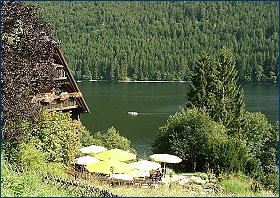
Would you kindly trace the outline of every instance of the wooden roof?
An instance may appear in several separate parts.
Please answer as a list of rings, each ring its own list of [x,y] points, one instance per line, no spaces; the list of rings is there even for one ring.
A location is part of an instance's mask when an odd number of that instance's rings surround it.
[[[75,92],[80,92],[79,88],[71,73],[67,64],[59,48],[55,48],[54,58],[56,63],[57,63],[64,66],[65,75],[66,75],[68,84],[63,85],[64,90],[70,93]],[[82,97],[76,98],[75,99],[78,105],[78,112],[81,113],[90,113],[90,111],[87,105],[83,96]]]

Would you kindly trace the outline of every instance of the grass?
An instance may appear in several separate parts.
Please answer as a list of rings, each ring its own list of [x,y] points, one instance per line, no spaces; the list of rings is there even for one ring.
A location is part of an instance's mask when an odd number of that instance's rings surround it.
[[[105,189],[110,191],[111,193],[116,194],[120,196],[131,197],[179,197],[200,196],[204,197],[211,196],[209,197],[218,196],[249,196],[272,197],[276,197],[276,195],[269,191],[263,190],[257,192],[253,192],[250,188],[252,181],[248,182],[246,178],[242,176],[232,176],[228,179],[223,179],[220,183],[224,191],[215,193],[205,193],[198,188],[200,186],[191,186],[193,185],[186,186],[182,186],[177,183],[172,183],[172,187],[170,189],[168,184],[162,184],[157,187],[159,188],[138,188],[130,186],[116,186],[112,187],[107,184],[102,184],[95,181],[91,181],[95,186],[101,189]],[[183,175],[194,175],[192,174],[186,173]],[[200,174],[195,174],[198,175]]]
[[[256,192],[252,191],[251,186],[253,184],[253,180],[250,179],[243,176],[232,176],[232,175],[228,177],[230,178],[223,178],[220,184],[222,184],[224,188],[224,192],[223,193],[228,196],[262,196],[260,197],[276,196],[276,195],[269,191],[262,189]]]
[[[138,188],[130,186],[109,186],[109,184],[102,184],[96,181],[88,181],[81,179],[77,179],[82,183],[86,183],[99,189],[108,191],[119,196],[136,197],[174,197],[197,196],[204,196],[202,197],[211,196],[262,196],[260,197],[276,196],[272,192],[264,190],[254,193],[251,189],[252,180],[248,180],[246,177],[236,176],[224,177],[220,183],[223,187],[223,191],[219,193],[205,193],[195,185],[182,186],[177,183],[172,183],[172,187],[170,189],[168,184],[162,184],[157,187],[159,188]],[[22,172],[14,171],[2,164],[2,177],[1,196],[37,196],[44,197],[55,196],[59,197],[70,196],[83,196],[77,192],[79,191],[63,188],[59,183],[51,182],[49,183],[43,182],[42,178],[43,174],[39,171],[24,171]],[[184,173],[184,175],[189,175],[188,173]]]
[[[168,185],[164,185],[164,184],[158,186],[158,188],[140,188],[129,186],[115,186],[113,187],[105,184],[101,184],[98,182],[94,182],[94,185],[99,188],[109,190],[111,193],[116,194],[120,196],[131,197],[159,197],[157,196],[164,197],[168,197],[181,196],[179,197],[186,196],[214,196],[214,194],[210,195],[210,194],[207,195],[202,193],[194,192],[189,189],[182,186],[178,184],[172,184],[172,186],[170,189]]]
[[[15,196],[51,196],[49,195],[56,196],[67,196],[68,194],[67,192],[61,189],[59,189],[59,186],[53,185],[49,185],[43,182],[42,181],[42,174],[41,176],[38,172],[32,171],[26,171],[21,173],[14,171],[13,171],[2,166],[2,170],[1,177],[3,184],[2,182],[1,189],[1,195],[2,197],[6,196],[10,197]]]

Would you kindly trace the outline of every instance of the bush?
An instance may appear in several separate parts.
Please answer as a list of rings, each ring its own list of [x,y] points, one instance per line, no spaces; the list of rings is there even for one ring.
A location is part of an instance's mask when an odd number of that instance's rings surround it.
[[[248,152],[250,154],[250,158],[246,165],[246,169],[245,172],[262,183],[264,185],[267,187],[273,185],[275,188],[278,187],[278,151],[278,146],[279,124],[280,123],[276,122],[275,126],[269,123],[264,114],[257,112],[249,113],[251,112],[246,112],[244,116],[244,125],[242,129]]]
[[[215,122],[210,118],[204,110],[199,110],[195,108],[193,109],[182,110],[174,115],[169,117],[165,126],[161,128],[160,134],[153,144],[154,153],[165,153],[165,152],[179,156],[183,161],[179,164],[182,168],[186,170],[190,170],[190,168],[194,171],[200,171],[204,169],[207,161],[208,149],[209,145],[214,141],[227,140],[226,130],[222,125]]]
[[[220,174],[222,172],[235,172],[244,171],[246,162],[247,160],[247,152],[246,148],[244,144],[237,140],[231,139],[224,141],[215,141],[211,142],[207,152],[209,166],[216,174]]]
[[[32,141],[26,144],[24,142],[21,146],[20,144],[19,158],[19,161],[18,168],[22,168],[25,170],[38,170],[44,167],[45,165],[45,155],[42,151],[37,149],[34,147],[34,143]]]
[[[62,173],[63,170],[60,165],[53,163],[46,163],[44,167],[39,170],[31,170],[19,171],[13,168],[4,160],[1,167],[1,196],[6,196],[10,197],[19,196],[23,197],[32,196],[39,197],[60,196],[58,197],[65,196],[70,196],[71,192],[63,189],[58,185],[50,184],[42,181],[42,179],[46,173],[50,173],[54,176],[60,177],[65,175],[66,178],[65,173]]]
[[[267,141],[272,138],[275,139],[276,137],[272,135],[273,127],[268,121],[264,114],[263,114],[259,112],[246,112],[244,115],[244,124],[242,128],[243,135],[243,139],[246,141],[246,145],[248,150],[248,152],[252,157],[256,157],[259,158],[266,142]]]
[[[81,126],[80,131],[80,141],[81,147],[86,147],[94,144],[98,145],[102,145],[102,144],[101,140],[100,142],[96,142],[97,140],[96,141],[92,135],[91,135],[90,131],[87,130],[85,126]]]
[[[77,154],[79,145],[77,140],[78,126],[71,120],[70,113],[60,112],[43,112],[41,115],[41,123],[34,125],[29,122],[25,122],[21,124],[21,129],[24,135],[22,136],[21,143],[22,145],[26,144],[27,146],[29,141],[33,142],[33,145],[30,151],[33,149],[35,159],[37,154],[36,150],[39,150],[45,154],[45,158],[46,162],[55,162],[67,164],[73,160]],[[22,151],[22,155],[26,155],[23,153],[27,151]]]
[[[108,149],[112,149],[116,148],[124,150],[128,150],[133,152],[136,153],[135,149],[134,149],[130,146],[131,142],[126,138],[120,135],[118,131],[113,127],[109,128],[106,132],[98,132],[93,135],[91,135],[89,131],[84,127],[82,127],[81,130],[81,143],[83,147],[91,145],[97,145],[106,147]]]

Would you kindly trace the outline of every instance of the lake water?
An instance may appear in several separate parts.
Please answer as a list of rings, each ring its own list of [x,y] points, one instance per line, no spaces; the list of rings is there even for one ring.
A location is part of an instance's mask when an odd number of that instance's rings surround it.
[[[120,133],[131,141],[132,145],[138,152],[142,156],[150,154],[151,150],[150,144],[161,126],[164,126],[169,116],[180,110],[180,108],[185,106],[185,95],[188,87],[188,83],[172,82],[161,83],[125,82],[95,82],[85,81],[78,84],[91,111],[91,114],[82,114],[81,118],[82,122],[91,132],[106,131],[109,127],[114,126]],[[251,112],[256,111],[260,111],[264,113],[270,122],[274,124],[276,120],[279,120],[278,113],[278,85],[261,84],[261,85],[252,84],[242,85],[244,90],[245,98],[246,110]],[[136,116],[128,115],[128,111],[135,111],[140,114]]]

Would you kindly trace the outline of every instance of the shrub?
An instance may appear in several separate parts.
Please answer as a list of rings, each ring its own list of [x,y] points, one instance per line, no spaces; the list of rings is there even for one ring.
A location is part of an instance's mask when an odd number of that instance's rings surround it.
[[[35,125],[28,122],[22,123],[21,128],[24,135],[21,141],[23,145],[31,141],[34,143],[33,148],[41,151],[45,154],[45,158],[46,162],[60,162],[66,164],[73,160],[77,154],[77,150],[79,145],[76,137],[78,132],[77,125],[71,120],[70,113],[56,112],[43,112],[41,115],[41,122]],[[32,151],[36,154],[35,150]]]
[[[81,126],[80,131],[80,141],[81,147],[85,147],[89,146],[93,144],[99,145],[103,145],[102,144],[101,140],[100,142],[96,142],[96,141],[92,135],[91,135],[90,131],[87,130],[85,126]]]
[[[135,149],[132,148],[130,144],[132,143],[127,139],[127,138],[120,135],[119,131],[117,131],[114,127],[110,127],[106,132],[98,132],[93,135],[91,135],[89,131],[84,127],[82,127],[81,134],[81,142],[82,146],[87,146],[92,145],[92,144],[106,147],[108,149],[112,149],[116,148],[124,150],[128,150],[133,152],[136,153]]]
[[[263,114],[259,112],[246,112],[244,115],[244,124],[242,128],[243,133],[243,137],[245,140],[248,151],[252,157],[256,157],[259,158],[266,142],[267,141],[271,138],[275,139],[275,136],[272,136],[272,133],[273,127],[268,121],[264,114]]]
[[[4,160],[1,167],[1,196],[6,196],[10,197],[19,196],[23,197],[32,196],[39,197],[60,196],[58,197],[65,196],[70,196],[71,191],[65,190],[61,188],[61,186],[57,185],[49,184],[51,183],[42,182],[42,179],[46,173],[50,173],[54,176],[60,177],[63,176],[61,165],[53,163],[46,163],[44,167],[39,170],[26,170],[22,172],[17,170],[13,168]],[[48,167],[46,170],[46,166]]]
[[[224,141],[215,141],[211,142],[207,152],[207,154],[209,166],[216,174],[220,174],[222,172],[235,172],[244,171],[246,162],[247,160],[247,152],[246,148],[244,144],[237,140],[231,139]]]
[[[36,170],[40,169],[45,166],[45,155],[41,150],[37,149],[34,147],[34,143],[32,141],[26,144],[24,143],[20,145],[19,158],[20,163],[18,165],[19,168],[23,168],[25,170]]]
[[[40,106],[31,103],[30,96],[34,95],[39,90],[50,89],[54,84],[58,85],[58,81],[53,80],[57,73],[52,65],[54,61],[52,52],[59,45],[52,38],[52,30],[50,23],[42,21],[38,16],[34,7],[20,2],[1,2],[2,42],[1,58],[2,62],[1,69],[2,85],[1,90],[2,100],[2,140],[8,142],[16,142],[22,135],[21,131],[18,128],[19,124],[24,120],[30,119],[34,122],[39,122],[38,118],[41,111]],[[15,149],[19,144],[14,144]]]
[[[247,163],[245,172],[250,175],[254,178],[260,181],[267,187],[273,185],[275,188],[278,187],[278,165],[278,146],[279,124],[280,123],[276,122],[275,126],[269,123],[267,119],[263,113],[257,112],[249,113],[251,112],[246,112],[244,116],[244,125],[242,129],[248,152],[250,155],[250,159]]]
[[[154,151],[156,153],[163,153],[165,152],[179,156],[184,160],[180,164],[183,169],[187,169],[187,170],[191,167],[193,171],[197,170],[201,170],[205,167],[207,160],[207,154],[208,148],[212,141],[225,140],[227,139],[226,130],[222,125],[215,122],[210,118],[204,110],[200,111],[197,108],[192,109],[182,110],[174,115],[169,117],[165,126],[161,128],[160,134],[158,136],[153,145]]]

